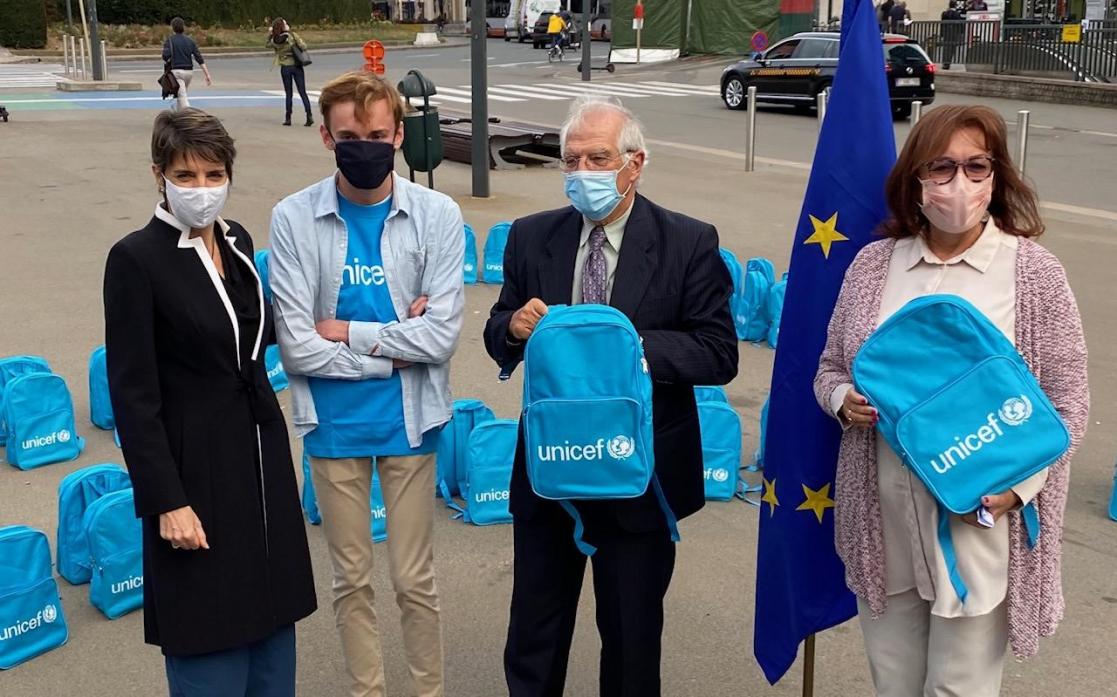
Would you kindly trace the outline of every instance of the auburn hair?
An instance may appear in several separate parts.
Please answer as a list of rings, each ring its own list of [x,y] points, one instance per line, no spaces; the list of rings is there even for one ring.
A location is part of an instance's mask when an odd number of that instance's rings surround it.
[[[356,117],[361,121],[365,120],[374,103],[383,100],[387,100],[398,129],[404,118],[404,106],[402,98],[396,88],[386,81],[373,73],[355,71],[344,74],[328,82],[322,89],[319,99],[319,105],[326,127],[330,128],[329,113],[334,104],[349,102],[354,104]]]
[[[983,134],[984,145],[993,160],[993,189],[988,211],[1003,232],[1023,237],[1036,237],[1044,232],[1044,224],[1039,214],[1036,193],[1017,170],[1009,153],[1005,121],[997,112],[986,106],[948,105],[929,110],[913,128],[885,184],[886,200],[892,217],[881,226],[883,234],[897,239],[927,233],[930,224],[920,209],[922,198],[922,185],[918,177],[919,170],[928,163],[943,156],[953,138],[959,131],[971,129]]]

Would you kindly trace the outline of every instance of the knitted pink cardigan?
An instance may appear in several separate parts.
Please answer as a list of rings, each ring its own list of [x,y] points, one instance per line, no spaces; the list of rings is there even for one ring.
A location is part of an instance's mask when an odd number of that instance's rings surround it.
[[[1010,535],[1009,578],[1007,596],[1011,647],[1018,657],[1031,656],[1038,651],[1039,637],[1053,634],[1064,613],[1061,574],[1062,529],[1068,488],[1070,458],[1084,436],[1088,418],[1087,351],[1078,309],[1061,264],[1051,253],[1029,239],[1021,239],[1017,257],[1016,280],[1016,346],[1071,431],[1072,449],[1050,468],[1047,482],[1036,499],[1043,529],[1037,546],[1029,551],[1019,513],[1009,513]],[[846,567],[847,586],[870,606],[874,619],[884,613],[886,606],[883,532],[877,474],[876,431],[858,428],[846,430],[841,443],[836,480],[836,548]],[[851,383],[852,360],[877,323],[883,289],[895,240],[882,240],[866,246],[849,267],[830,322],[828,338],[814,384],[817,401],[829,414],[831,393],[842,383]],[[918,358],[913,356],[913,368],[918,369]]]

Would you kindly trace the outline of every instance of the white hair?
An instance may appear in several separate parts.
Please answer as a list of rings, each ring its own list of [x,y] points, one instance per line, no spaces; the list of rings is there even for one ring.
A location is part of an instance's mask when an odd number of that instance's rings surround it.
[[[583,126],[587,116],[591,114],[606,111],[621,115],[622,123],[617,145],[618,152],[623,156],[628,153],[643,152],[647,161],[647,150],[643,126],[639,119],[615,97],[604,95],[585,95],[577,98],[572,104],[568,115],[560,130],[560,150],[564,155],[566,151],[566,142],[570,132]]]

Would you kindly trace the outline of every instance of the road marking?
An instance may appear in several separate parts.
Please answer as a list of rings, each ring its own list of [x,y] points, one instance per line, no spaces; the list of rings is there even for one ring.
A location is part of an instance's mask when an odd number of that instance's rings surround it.
[[[126,73],[162,73],[165,71],[160,68],[156,68],[152,69],[116,69],[111,72]]]
[[[607,85],[612,88],[628,93],[643,94],[649,94],[659,96],[678,96],[687,97],[696,96],[692,92],[656,86],[638,85],[620,82],[604,82],[599,84]]]
[[[443,93],[448,93],[451,95],[459,95],[467,97],[472,100],[472,94],[470,86],[466,85],[461,89],[446,87],[438,87],[438,96],[443,95]],[[491,101],[510,102],[522,102],[527,100],[523,98],[502,96],[490,94],[488,96]]]
[[[1099,218],[1115,222],[1117,222],[1117,212],[1100,209],[1084,207],[1054,202],[1041,201],[1040,206],[1046,209],[1059,212],[1069,213],[1081,216]]]
[[[435,57],[439,56],[440,54],[429,53],[427,54],[421,54],[409,56],[412,58],[416,58]]]
[[[569,98],[541,92],[529,93],[522,88],[511,89],[506,87],[489,87],[490,97],[494,91],[499,94],[520,95],[538,99],[549,100],[565,100]]]
[[[1104,137],[1117,138],[1117,133],[1104,132],[1098,131],[1088,130],[1079,131],[1079,133],[1100,136]]]
[[[715,86],[695,85],[656,81],[642,81],[641,84],[664,87],[701,94],[711,94],[716,96],[720,96],[720,88]]]
[[[567,90],[576,94],[603,95],[616,94],[606,87],[590,84],[586,85],[577,83],[565,83],[558,82],[554,83],[535,83],[540,87],[546,87],[561,90]],[[652,95],[639,95],[633,94],[628,96],[635,98],[649,97]]]
[[[526,62],[521,62],[501,64],[494,64],[489,67],[494,68],[501,68],[516,67],[528,65],[537,65],[542,64],[546,65],[546,63],[542,61],[530,61]]]

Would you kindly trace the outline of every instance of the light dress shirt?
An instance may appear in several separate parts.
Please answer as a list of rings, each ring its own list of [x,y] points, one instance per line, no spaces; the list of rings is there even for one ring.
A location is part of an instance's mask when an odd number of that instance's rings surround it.
[[[618,219],[605,226],[606,241],[602,248],[605,257],[607,270],[606,289],[606,301],[610,300],[626,224],[634,206],[630,205],[628,210]],[[582,281],[585,262],[590,251],[589,238],[593,229],[597,224],[583,217],[583,227],[574,266],[572,297],[572,304],[581,304],[583,295],[582,290]]]
[[[964,606],[952,587],[937,536],[938,505],[921,481],[907,469],[884,439],[877,438],[878,477],[884,538],[886,594],[893,595],[913,590],[932,605],[931,613],[946,618],[981,616],[994,610],[1006,599],[1009,555],[1009,527],[1007,517],[1002,517],[992,529],[978,529],[953,516],[950,527],[956,551],[958,569],[970,592]],[[1018,238],[1002,233],[991,218],[978,240],[965,252],[944,262],[929,249],[922,235],[898,240],[889,263],[878,319],[878,326],[912,300],[929,294],[953,294],[966,299],[985,315],[1015,345],[1016,309],[1016,265]],[[1046,468],[1013,488],[1025,505],[1036,496],[1047,480]],[[840,385],[832,395],[831,407],[836,414],[851,385]],[[912,370],[919,370],[919,350],[914,346],[911,356]]]

